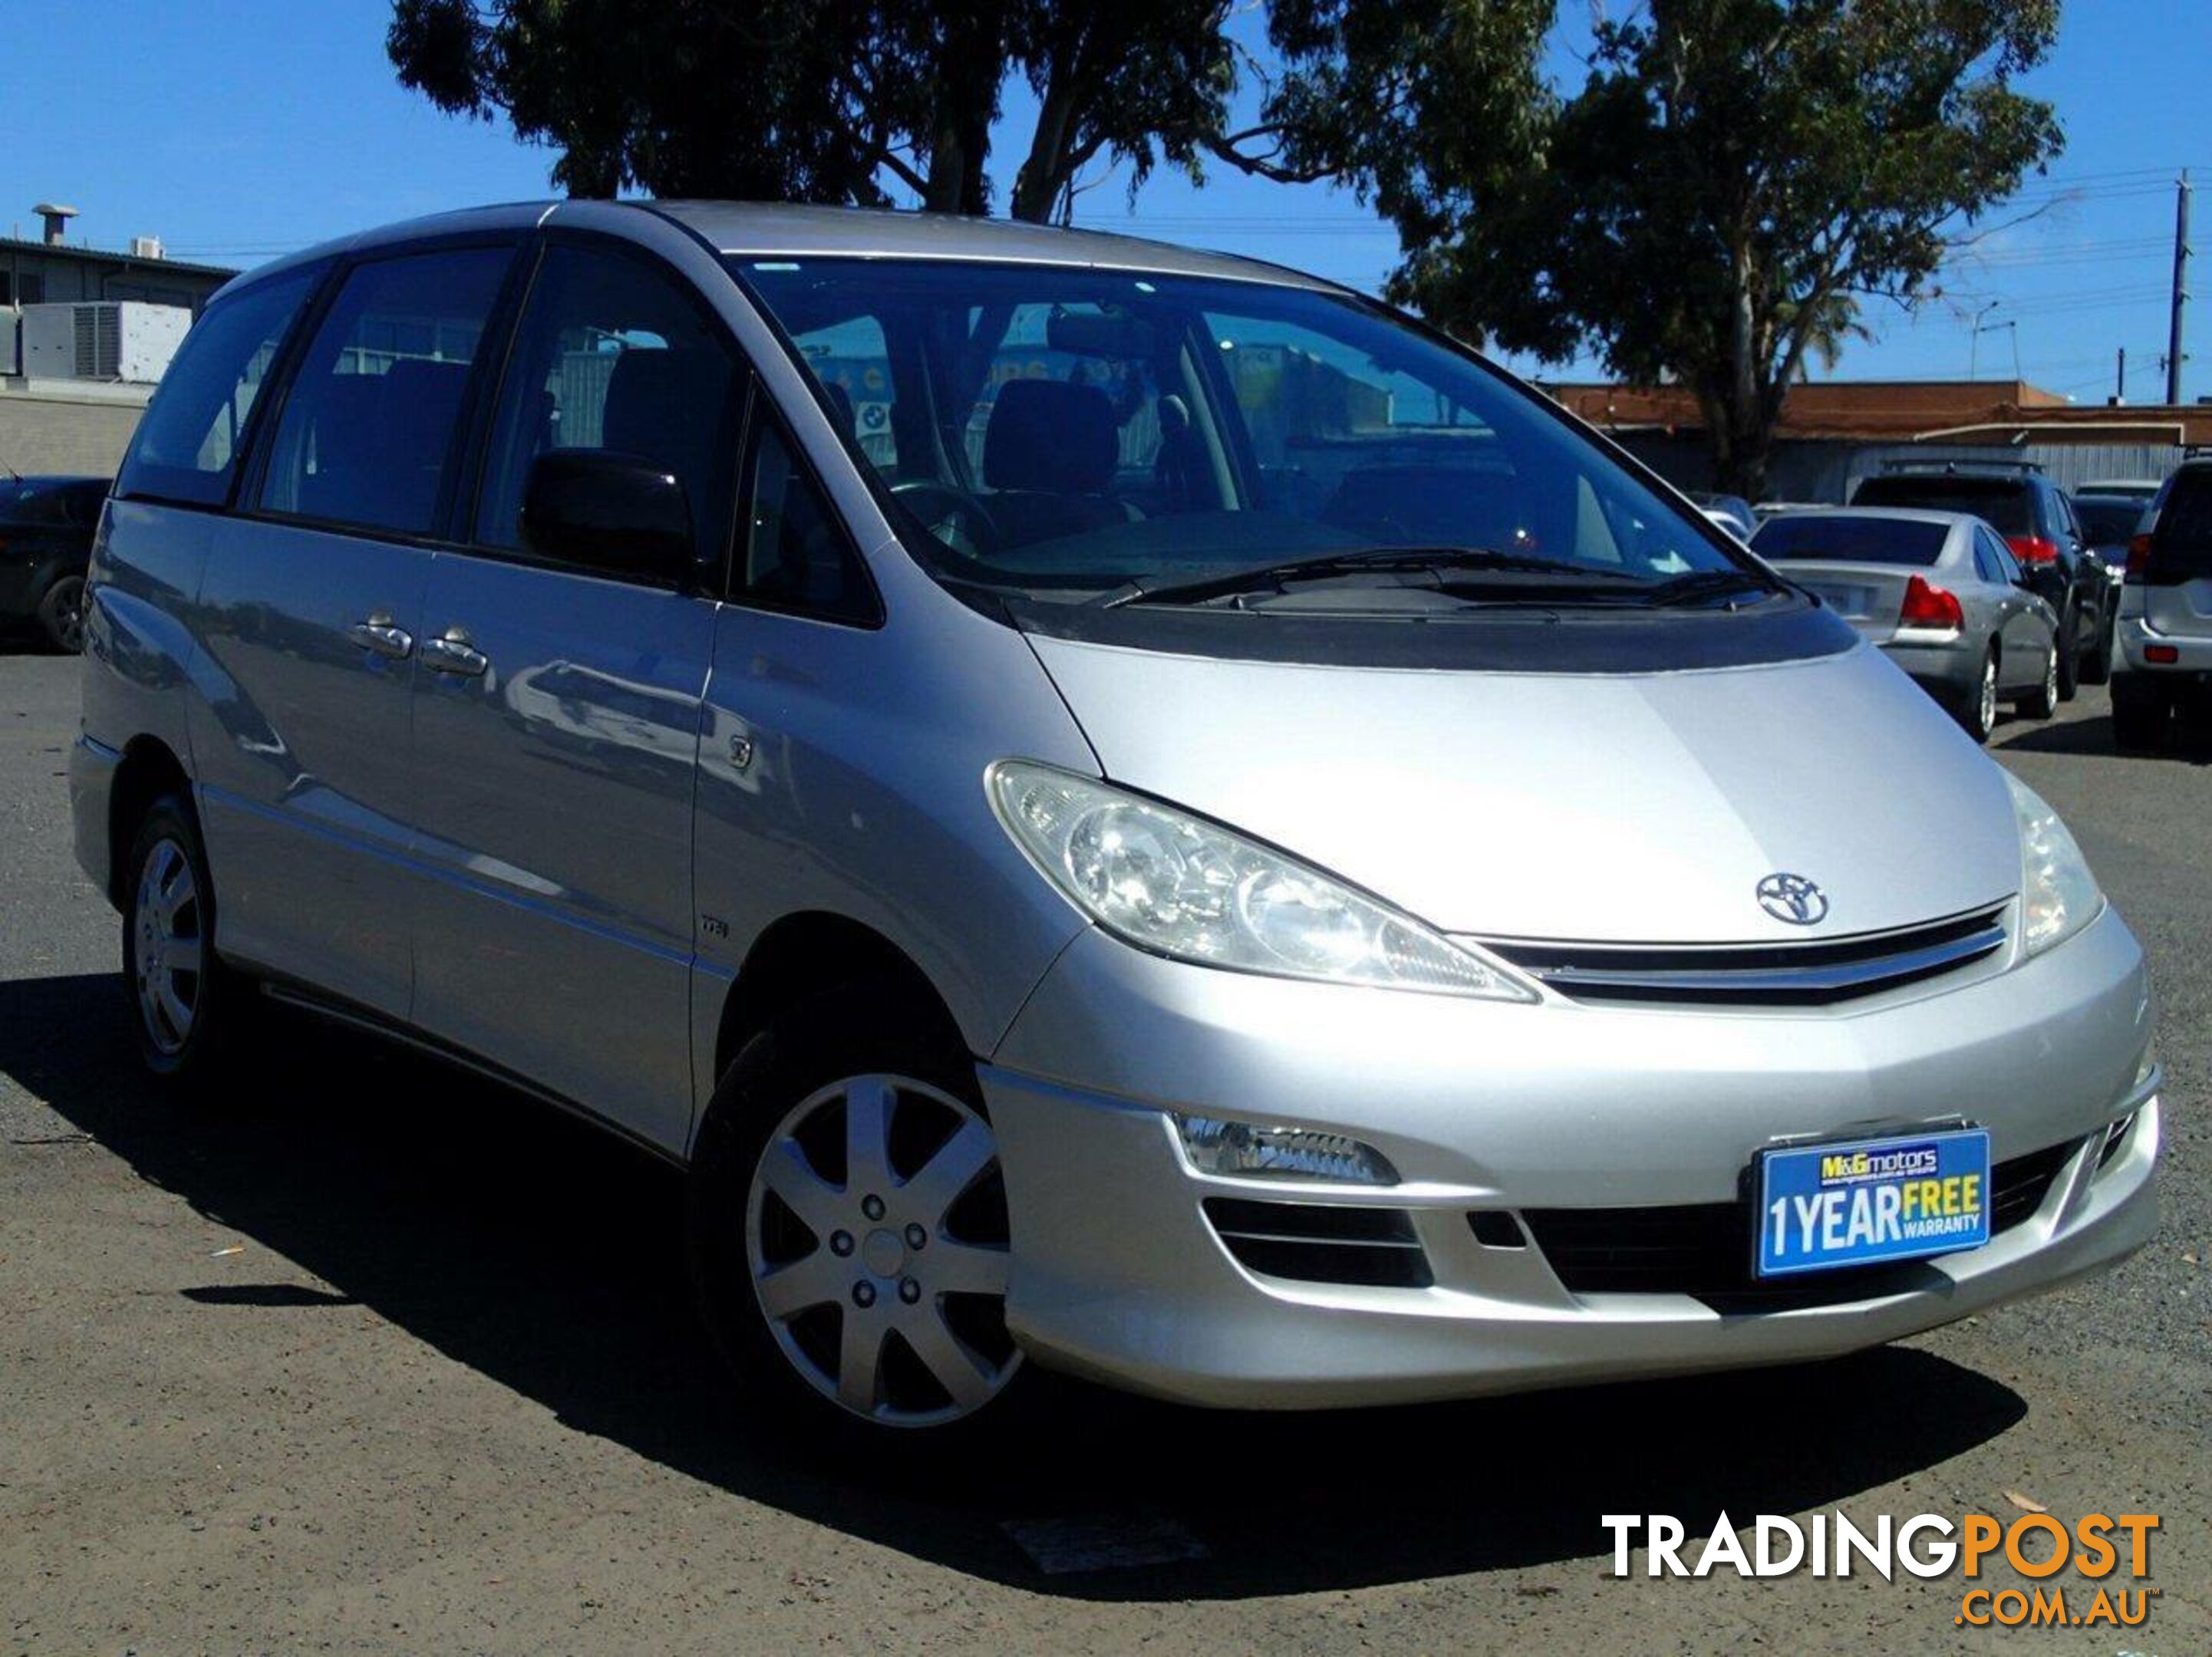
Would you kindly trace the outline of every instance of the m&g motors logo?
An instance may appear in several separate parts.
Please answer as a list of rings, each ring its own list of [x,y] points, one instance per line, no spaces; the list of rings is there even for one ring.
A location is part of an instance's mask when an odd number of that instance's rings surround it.
[[[1850,1150],[1822,1156],[1819,1180],[1823,1188],[1893,1178],[1915,1178],[1936,1174],[1941,1163],[1937,1148],[1930,1143],[1870,1151],[1865,1149]]]
[[[1896,1571],[1929,1581],[1958,1573],[1968,1582],[1954,1623],[1960,1626],[2138,1627],[2145,1622],[2158,1587],[2142,1585],[2149,1572],[2150,1538],[2161,1523],[2155,1514],[2086,1514],[2071,1525],[2047,1514],[2028,1513],[2007,1524],[1987,1514],[1969,1514],[1958,1521],[1926,1513],[1895,1521],[1886,1514],[1863,1531],[1840,1510],[1799,1521],[1784,1516],[1759,1514],[1746,1535],[1722,1512],[1700,1547],[1689,1549],[1682,1520],[1668,1514],[1605,1514],[1600,1521],[1612,1534],[1614,1577],[1635,1575],[1630,1557],[1641,1538],[1644,1575],[1705,1578],[1724,1568],[1741,1577],[1785,1576],[1808,1571],[1815,1577],[1850,1577],[1858,1570],[1894,1581]],[[1978,1581],[1984,1563],[2001,1559],[2028,1585],[1993,1588]],[[2075,1581],[2055,1581],[2070,1565]]]

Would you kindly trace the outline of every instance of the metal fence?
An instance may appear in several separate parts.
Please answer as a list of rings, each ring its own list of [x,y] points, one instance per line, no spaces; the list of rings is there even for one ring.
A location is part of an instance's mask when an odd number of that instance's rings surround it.
[[[2088,488],[2105,479],[2165,477],[2183,458],[2183,447],[2168,443],[1977,445],[1864,443],[1824,440],[1784,440],[1777,444],[1770,462],[1765,499],[1806,503],[1844,503],[1861,478],[1881,472],[1886,462],[1902,458],[1921,463],[1996,461],[2037,464],[2053,483],[2069,490]],[[1616,434],[1623,446],[1680,487],[1699,489],[1711,488],[1711,468],[1705,446],[1699,437],[1651,432]]]

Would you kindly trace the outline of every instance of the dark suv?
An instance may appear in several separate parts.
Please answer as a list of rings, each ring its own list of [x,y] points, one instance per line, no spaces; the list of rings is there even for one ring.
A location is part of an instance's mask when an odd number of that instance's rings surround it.
[[[2060,618],[2059,689],[2062,699],[2071,700],[2078,682],[2100,685],[2109,678],[2112,664],[2113,601],[2103,563],[2089,549],[2069,496],[2031,465],[1983,462],[1892,463],[1882,474],[1862,480],[1852,497],[1853,505],[1910,507],[1967,513],[1984,519],[2003,536],[2021,568],[2028,587],[2047,601]]]

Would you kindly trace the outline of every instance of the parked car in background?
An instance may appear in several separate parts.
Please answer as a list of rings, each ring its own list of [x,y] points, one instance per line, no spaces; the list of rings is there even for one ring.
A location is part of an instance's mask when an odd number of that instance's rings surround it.
[[[1739,540],[1748,542],[1759,526],[1759,519],[1750,504],[1740,496],[1700,491],[1687,492],[1687,497],[1701,509],[1708,519],[1727,529]]]
[[[2089,552],[2069,496],[2032,465],[2004,465],[1986,461],[1890,462],[1890,470],[1861,481],[1851,498],[1855,506],[1901,507],[1966,513],[1986,520],[2002,536],[2035,591],[2049,602],[2059,619],[2059,685],[2062,700],[2071,700],[2078,683],[2102,684],[2111,674],[2112,595],[2104,564]]]
[[[1804,1360],[1897,1338],[2105,1269],[2153,1235],[2160,1087],[2144,956],[2050,805],[1981,753],[1844,623],[1522,381],[1360,294],[1283,269],[1108,235],[910,213],[570,199],[448,215],[313,249],[240,279],[208,305],[139,424],[95,551],[72,796],[78,860],[114,903],[137,1046],[157,1076],[234,1087],[269,997],[443,1054],[590,1118],[684,1169],[691,1284],[744,1394],[878,1457],[1022,1417],[1046,1368],[1212,1406],[1346,1407]],[[881,421],[857,430],[847,384],[872,380]]]
[[[2121,604],[2120,586],[2124,579],[2130,544],[2156,490],[2140,496],[2133,493],[2076,492],[2071,495],[2089,550],[2103,565],[2107,579],[2107,608],[2109,624],[2116,628]],[[2117,665],[2116,647],[2108,640],[2107,652]]]
[[[2148,510],[2141,530],[2132,541],[2118,628],[2121,657],[2112,692],[2115,739],[2122,749],[2154,749],[2166,739],[2179,714],[2212,728],[2212,457],[2186,461],[2163,486]]]
[[[10,475],[0,486],[0,624],[35,624],[53,647],[73,652],[81,648],[87,565],[101,507],[110,489],[110,480],[100,477]]]
[[[1953,713],[1978,743],[1989,740],[2001,701],[2012,701],[2030,718],[2050,719],[2058,701],[2057,617],[2049,603],[2030,588],[2004,540],[1982,519],[1960,513],[1854,507],[1794,513],[1766,523],[1751,543],[1755,552],[1821,598]]]
[[[2086,544],[2118,575],[2124,575],[2128,546],[2154,496],[2116,493],[2082,491],[2071,495]]]
[[[2077,503],[2084,495],[2132,500],[2139,508],[2148,505],[2162,486],[2162,480],[2152,478],[2114,478],[2084,482],[2071,492]]]

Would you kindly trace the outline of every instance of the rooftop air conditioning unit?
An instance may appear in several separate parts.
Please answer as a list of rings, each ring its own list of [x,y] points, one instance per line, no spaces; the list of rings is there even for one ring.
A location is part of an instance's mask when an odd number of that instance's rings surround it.
[[[158,383],[191,324],[191,312],[185,307],[129,301],[40,304],[23,307],[21,372],[28,378]]]
[[[148,260],[161,260],[166,257],[163,243],[158,236],[141,236],[131,239],[131,255],[135,258]]]

